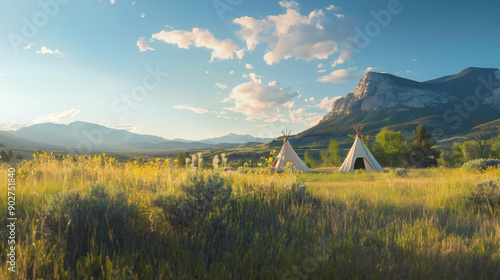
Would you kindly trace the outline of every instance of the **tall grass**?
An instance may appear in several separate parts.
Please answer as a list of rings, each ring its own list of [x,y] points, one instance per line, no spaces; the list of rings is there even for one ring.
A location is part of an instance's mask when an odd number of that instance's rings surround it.
[[[178,168],[169,160],[120,163],[107,155],[57,158],[41,153],[17,166],[17,271],[14,276],[6,271],[6,243],[2,242],[0,278],[14,277],[18,279],[175,279],[181,278],[290,279],[399,278],[435,279],[470,278],[494,279],[500,277],[500,232],[497,208],[489,204],[471,205],[469,198],[478,182],[499,179],[500,169],[492,168],[482,171],[455,169],[435,169],[413,170],[403,177],[396,172],[386,173],[333,174],[319,173],[274,173],[265,168],[255,168],[229,173],[218,170],[192,170],[190,166]],[[0,215],[6,218],[7,168],[5,164],[0,169],[0,185],[6,189],[0,192]]]

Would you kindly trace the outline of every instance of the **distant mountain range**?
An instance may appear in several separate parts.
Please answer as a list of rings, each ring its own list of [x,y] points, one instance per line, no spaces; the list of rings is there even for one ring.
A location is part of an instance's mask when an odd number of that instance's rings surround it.
[[[197,141],[192,141],[180,139],[168,140],[164,138],[156,136],[139,134],[117,129],[110,128],[92,123],[78,121],[68,124],[59,124],[49,123],[37,124],[22,128],[16,131],[0,131],[0,141],[8,144],[25,147],[42,148],[52,148],[57,149],[66,148],[88,150],[90,149],[99,151],[114,150],[181,150],[204,149],[233,146],[244,144],[248,142],[254,142],[265,143],[273,139],[256,138],[250,135],[243,135],[229,134],[225,136]]]
[[[363,134],[376,134],[383,126],[397,131],[410,132],[419,124],[425,124],[430,132],[440,133],[449,137],[462,136],[476,130],[482,130],[498,136],[500,129],[500,70],[492,68],[475,68],[469,67],[457,74],[446,76],[423,82],[419,82],[384,73],[369,72],[361,79],[354,91],[335,101],[330,112],[316,125],[298,134],[292,141],[303,145],[319,141],[327,140],[331,137],[343,137],[354,132],[352,128],[353,124],[364,124]],[[84,149],[90,148],[96,151],[118,150],[187,150],[235,147],[250,142],[265,143],[274,139],[254,137],[250,135],[229,134],[225,136],[195,141],[180,139],[169,140],[158,136],[138,134],[85,122],[74,122],[67,125],[50,123],[38,124],[22,128],[16,131],[0,131],[0,142],[23,147],[42,148],[80,148]]]
[[[470,67],[454,75],[450,75],[424,82],[419,82],[383,73],[369,72],[361,79],[354,91],[335,101],[330,112],[316,125],[298,134],[298,138],[322,138],[342,136],[355,131],[351,128],[355,124],[364,124],[363,134],[375,134],[383,127],[405,132],[411,132],[419,123],[427,126],[429,131],[443,134],[450,136],[465,135],[476,129],[485,129],[498,131],[500,122],[500,70],[493,68],[474,68]]]

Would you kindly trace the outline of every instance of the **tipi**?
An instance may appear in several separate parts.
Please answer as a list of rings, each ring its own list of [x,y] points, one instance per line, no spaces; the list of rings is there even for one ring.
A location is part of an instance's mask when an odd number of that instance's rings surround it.
[[[355,141],[342,165],[339,170],[341,172],[353,172],[357,169],[365,169],[368,173],[374,170],[380,172],[384,170],[368,149],[364,143],[361,139],[359,133],[361,132],[362,126],[357,126],[359,127],[355,127],[356,133]]]
[[[311,171],[307,165],[302,161],[293,149],[291,145],[288,140],[289,135],[291,131],[283,131],[284,138],[283,139],[284,143],[281,150],[278,155],[272,166],[278,171],[283,171],[287,164],[290,170],[299,171]]]

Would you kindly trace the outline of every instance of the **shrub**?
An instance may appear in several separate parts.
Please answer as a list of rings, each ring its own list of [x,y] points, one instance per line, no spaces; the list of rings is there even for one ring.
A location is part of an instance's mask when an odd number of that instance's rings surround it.
[[[231,194],[232,190],[231,186],[227,185],[218,173],[206,174],[194,173],[196,174],[190,174],[185,182],[181,184],[181,188],[182,192],[179,196],[159,194],[152,201],[153,206],[159,207],[164,210],[166,218],[175,226],[188,226],[194,222],[204,218],[212,209],[225,205]]]
[[[122,192],[110,193],[104,186],[97,185],[84,190],[68,191],[63,192],[51,199],[44,210],[44,218],[54,238],[58,236],[66,240],[66,251],[71,254],[67,255],[71,264],[76,260],[76,256],[80,256],[91,250],[94,244],[100,245],[104,249],[111,249],[123,246],[126,238],[133,238],[133,231],[137,228],[138,214],[138,208],[129,202],[126,194]]]
[[[500,180],[489,180],[491,181],[486,181],[478,184],[472,192],[468,198],[469,201],[476,205],[488,205],[494,207],[500,204],[500,191],[499,187],[500,183]]]
[[[496,167],[500,168],[500,160],[490,159],[475,159],[477,160],[472,160],[465,163],[462,167],[463,169],[468,170],[476,169],[480,170],[484,170],[488,168],[489,167]]]
[[[408,170],[407,169],[403,169],[399,168],[395,170],[394,174],[399,177],[409,177],[408,172]]]

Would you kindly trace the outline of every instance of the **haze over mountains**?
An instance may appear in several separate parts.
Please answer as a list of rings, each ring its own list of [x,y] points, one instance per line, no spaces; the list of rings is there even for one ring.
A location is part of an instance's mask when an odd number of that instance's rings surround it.
[[[376,134],[383,126],[397,131],[410,132],[419,124],[425,124],[431,132],[440,133],[450,137],[467,134],[476,129],[486,130],[498,134],[500,130],[500,70],[493,68],[470,68],[465,69],[459,73],[423,82],[419,82],[384,73],[369,72],[360,81],[354,91],[334,102],[331,111],[316,125],[298,134],[297,138],[303,139],[304,143],[340,136],[353,133],[352,124],[365,124],[363,134]],[[248,135],[229,134],[225,136],[195,141],[180,139],[169,140],[158,136],[138,134],[85,122],[77,121],[67,125],[49,123],[37,124],[14,131],[0,131],[0,142],[23,147],[44,148],[89,148],[97,150],[184,150],[232,147],[250,142],[265,143],[273,139],[259,138]]]
[[[82,148],[86,149],[90,148],[98,150],[172,150],[195,149],[203,149],[227,146],[232,146],[249,142],[255,142],[262,143],[270,141],[272,139],[256,138],[250,135],[242,135],[230,134],[225,136],[197,141],[192,141],[180,139],[169,140],[162,137],[134,133],[124,130],[110,128],[92,123],[78,121],[68,124],[41,123],[22,128],[16,131],[0,131],[0,142],[4,142],[13,145],[27,147],[50,148]]]
[[[352,132],[352,125],[360,123],[365,125],[363,132],[369,134],[377,133],[382,127],[388,127],[400,131],[411,131],[419,124],[425,124],[429,130],[449,136],[464,135],[471,132],[475,127],[485,124],[497,123],[500,118],[500,70],[493,68],[477,68],[469,67],[457,74],[447,76],[424,82],[419,82],[384,73],[368,72],[360,81],[354,91],[335,101],[332,106],[332,110],[315,126],[299,134],[300,137],[325,137],[345,135]],[[498,129],[490,125],[490,129]]]

